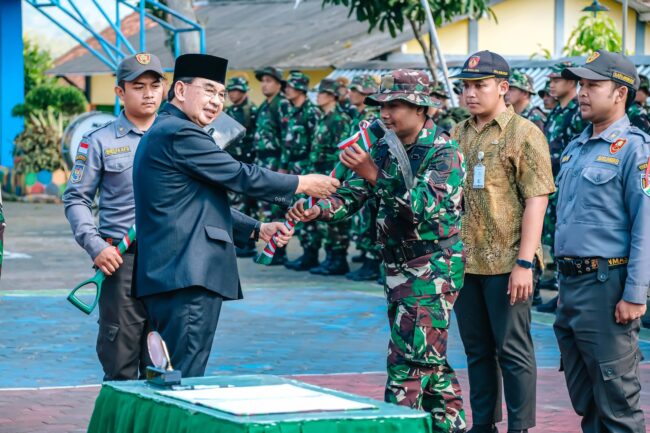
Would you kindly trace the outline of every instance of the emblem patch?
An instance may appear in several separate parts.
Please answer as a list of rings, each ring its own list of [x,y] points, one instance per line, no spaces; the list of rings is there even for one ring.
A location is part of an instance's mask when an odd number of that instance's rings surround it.
[[[86,155],[78,154],[75,159],[75,162],[85,163],[87,161],[87,157],[85,156]]]
[[[71,177],[70,176],[71,183],[79,183],[82,179],[84,172],[85,168],[85,164],[79,163],[75,163],[72,170]]]
[[[586,62],[587,64],[592,62],[599,58],[600,54],[599,52],[594,52],[587,58]]]
[[[468,64],[469,68],[476,68],[480,62],[480,57],[476,56],[472,56],[468,61]]]
[[[614,157],[603,155],[599,155],[595,161],[600,162],[614,165],[618,166],[620,163],[620,159]]]
[[[136,54],[136,59],[138,62],[139,63],[143,65],[148,65],[150,62],[151,58],[150,54],[144,53],[138,53],[140,54]]]
[[[627,139],[621,138],[619,138],[611,144],[610,149],[610,154],[615,154],[619,151],[620,151],[623,146],[627,143]]]

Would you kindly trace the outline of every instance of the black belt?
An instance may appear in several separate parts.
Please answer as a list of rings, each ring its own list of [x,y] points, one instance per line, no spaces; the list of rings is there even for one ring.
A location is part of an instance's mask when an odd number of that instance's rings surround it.
[[[606,260],[609,268],[614,268],[628,265],[629,260],[627,257],[613,258],[606,259],[594,257],[582,258],[561,257],[557,259],[557,268],[560,273],[565,276],[576,276],[590,273],[597,272],[599,268],[599,261],[603,261]]]
[[[121,239],[114,238],[108,237],[103,237],[102,235],[102,239],[106,241],[110,246],[113,246],[117,247],[121,241]],[[125,254],[127,253],[131,254],[135,252],[135,249],[136,241],[133,241],[129,247],[125,252]]]
[[[460,240],[460,236],[457,234],[449,238],[431,241],[403,241],[399,247],[386,247],[382,248],[381,253],[385,263],[398,264],[402,264],[409,261],[450,247],[456,244]]]

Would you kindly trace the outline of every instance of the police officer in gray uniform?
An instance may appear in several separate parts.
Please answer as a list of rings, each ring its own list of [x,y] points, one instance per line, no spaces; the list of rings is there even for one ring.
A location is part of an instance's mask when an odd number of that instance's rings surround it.
[[[649,180],[650,136],[631,125],[626,113],[626,104],[632,103],[640,81],[635,65],[623,55],[600,50],[589,57],[583,67],[567,68],[563,73],[563,78],[580,80],[579,102],[582,118],[591,123],[564,151],[557,180],[559,191],[555,247],[560,277],[559,303],[554,328],[561,352],[566,381],[574,409],[582,418],[582,431],[590,433],[646,433],[644,415],[640,407],[639,362],[641,358],[638,342],[640,318],[645,311],[650,282],[647,249],[650,244],[650,195]]]
[[[81,141],[63,200],[65,205],[65,213],[77,241],[89,254],[95,265],[107,275],[99,301],[99,330],[96,349],[105,374],[103,380],[128,380],[142,378],[149,361],[146,345],[147,326],[145,309],[141,301],[131,296],[133,279],[135,244],[120,258],[115,247],[135,222],[135,207],[132,176],[133,159],[141,137],[154,121],[164,93],[163,71],[159,59],[147,53],[140,53],[123,60],[118,67],[116,92],[124,104],[124,109],[116,119],[86,134]],[[90,206],[99,191],[99,227],[96,226]]]

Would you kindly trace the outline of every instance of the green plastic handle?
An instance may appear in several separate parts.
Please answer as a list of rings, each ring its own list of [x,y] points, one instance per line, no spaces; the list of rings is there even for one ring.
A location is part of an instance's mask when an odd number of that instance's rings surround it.
[[[104,273],[100,270],[98,270],[94,277],[84,281],[74,288],[67,297],[67,299],[70,303],[83,312],[88,315],[94,310],[100,298],[102,285],[106,277]],[[136,229],[134,224],[125,236],[117,246],[117,251],[121,257],[129,248],[136,238]],[[95,298],[92,303],[88,304],[84,302],[76,296],[76,292],[88,284],[94,284],[96,287],[96,293]]]

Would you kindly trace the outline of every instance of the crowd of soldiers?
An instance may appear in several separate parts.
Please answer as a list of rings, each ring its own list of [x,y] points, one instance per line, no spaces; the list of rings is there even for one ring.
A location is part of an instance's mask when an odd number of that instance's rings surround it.
[[[225,111],[247,128],[246,137],[227,149],[234,158],[247,163],[255,163],[282,173],[302,174],[309,173],[329,173],[338,161],[336,144],[350,135],[361,120],[373,121],[378,115],[378,109],[364,105],[364,98],[379,91],[379,77],[367,74],[356,75],[351,82],[346,78],[324,79],[315,90],[319,94],[315,104],[308,97],[310,81],[306,74],[296,70],[290,71],[286,80],[278,67],[264,67],[254,72],[266,99],[258,107],[249,98],[250,83],[243,77],[232,77],[226,87],[230,104]],[[351,223],[345,221],[340,224],[307,223],[298,229],[303,254],[295,260],[288,260],[283,248],[276,253],[272,265],[283,265],[290,269],[324,275],[343,275],[354,281],[378,281],[381,285],[384,277],[380,273],[380,259],[376,240],[375,213],[369,203]],[[577,98],[577,81],[562,78],[562,70],[577,66],[569,61],[553,65],[543,90],[535,91],[533,77],[515,69],[509,78],[510,88],[506,96],[516,113],[531,121],[543,131],[549,144],[554,177],[558,174],[561,154],[570,140],[581,132],[587,124],[581,120]],[[450,96],[442,82],[432,86],[430,94],[438,106],[429,108],[429,115],[437,126],[448,134],[456,124],[471,116],[465,105],[461,81],[456,81],[453,88],[459,103],[458,108],[450,105]],[[634,103],[626,110],[631,123],[646,133],[650,133],[650,120],[646,103],[650,93],[650,82],[647,76],[640,75],[641,84]],[[542,312],[555,312],[557,296],[543,305],[539,289],[558,290],[557,278],[553,273],[555,267],[551,260],[547,274],[552,275],[544,279],[542,265],[537,267],[533,304]],[[282,218],[282,211],[272,206],[257,204],[255,200],[233,196],[236,206],[246,214],[268,220]],[[552,253],[554,245],[556,194],[550,196],[544,227],[543,242]],[[360,254],[350,260],[363,265],[350,273],[347,256],[351,238]],[[252,241],[248,247],[237,251],[238,257],[253,257],[258,253]],[[325,261],[318,263],[321,243],[325,250]],[[540,107],[533,104],[533,96],[537,94],[543,103]]]

